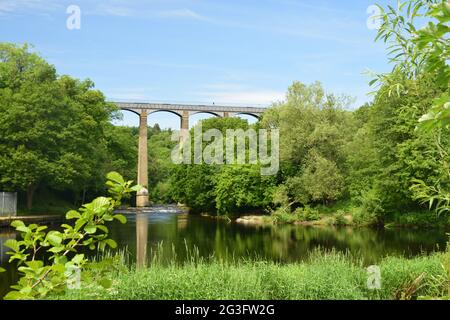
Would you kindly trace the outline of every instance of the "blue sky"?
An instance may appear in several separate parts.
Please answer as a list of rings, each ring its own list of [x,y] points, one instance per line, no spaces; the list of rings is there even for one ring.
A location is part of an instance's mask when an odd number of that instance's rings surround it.
[[[90,78],[109,100],[128,101],[156,101],[171,102],[261,105],[268,106],[271,102],[282,100],[287,88],[294,80],[310,83],[319,79],[330,92],[354,96],[357,100],[350,108],[355,108],[372,98],[366,94],[371,91],[364,71],[368,69],[380,72],[389,70],[383,44],[373,42],[376,32],[366,26],[368,17],[367,8],[375,3],[396,3],[396,1],[344,0],[156,0],[113,0],[107,1],[69,0],[0,0],[0,41],[33,44],[43,57],[56,66],[59,74],[68,74],[82,79]],[[66,10],[69,5],[78,5],[81,10],[81,30],[69,30],[66,26],[67,15]],[[149,118],[150,125],[157,122],[163,127],[179,128],[179,118],[169,113],[157,113]],[[138,120],[135,115],[125,114],[122,124],[137,125]],[[198,114],[191,122],[204,117]]]

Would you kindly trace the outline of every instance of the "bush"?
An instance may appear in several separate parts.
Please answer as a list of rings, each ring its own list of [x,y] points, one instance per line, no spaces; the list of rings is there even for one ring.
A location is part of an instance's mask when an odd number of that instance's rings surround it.
[[[316,221],[320,219],[320,214],[318,210],[310,207],[308,206],[306,206],[302,208],[297,208],[295,211],[295,216],[296,214],[298,220],[301,221]]]
[[[334,216],[335,221],[334,224],[338,226],[343,226],[348,224],[348,222],[346,218],[345,219],[346,214],[345,211],[341,210],[338,210]]]

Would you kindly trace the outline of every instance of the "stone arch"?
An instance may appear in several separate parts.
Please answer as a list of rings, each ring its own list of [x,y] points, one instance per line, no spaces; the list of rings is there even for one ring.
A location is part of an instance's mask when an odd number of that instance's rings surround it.
[[[261,117],[261,115],[254,114],[252,113],[241,112],[239,113],[235,113],[235,116],[242,115],[252,116],[253,117],[257,119],[258,121]]]
[[[216,113],[218,112],[208,111],[191,111],[189,115],[190,116],[192,116],[198,114],[209,114],[219,118],[223,117],[223,112],[222,114]]]
[[[166,112],[176,115],[181,118],[182,117],[182,113],[179,112],[174,110],[166,110],[162,109],[160,110],[149,110],[149,111],[148,115],[162,112]]]

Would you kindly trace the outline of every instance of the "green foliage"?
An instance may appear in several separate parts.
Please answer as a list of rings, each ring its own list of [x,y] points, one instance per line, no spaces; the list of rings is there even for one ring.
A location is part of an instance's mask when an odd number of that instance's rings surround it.
[[[328,203],[342,198],[346,191],[344,181],[346,168],[344,163],[345,155],[342,151],[343,147],[350,138],[356,124],[350,112],[342,110],[350,102],[348,97],[337,97],[330,94],[326,95],[320,83],[315,83],[308,86],[299,82],[295,82],[289,87],[286,101],[280,104],[275,105],[265,113],[261,122],[261,128],[278,128],[280,132],[280,155],[284,193],[288,198],[284,205],[324,203]]]
[[[221,165],[197,164],[183,164],[174,167],[170,181],[171,187],[171,192],[173,199],[190,207],[193,211],[202,212],[216,212],[224,215],[235,214],[240,211],[269,206],[272,200],[272,190],[275,184],[274,177],[261,176],[259,164],[244,165],[232,164]],[[227,129],[239,129],[246,130],[250,128],[247,121],[237,118],[212,118],[201,122],[203,132],[212,129],[219,130],[225,138]],[[195,127],[191,131],[191,142],[193,147]],[[203,150],[210,143],[203,141]],[[194,150],[192,146],[192,159],[194,159]],[[224,138],[224,151],[227,144]]]
[[[215,195],[216,208],[220,214],[236,213],[243,210],[255,209],[268,207],[272,201],[272,194],[275,183],[274,178],[270,176],[261,176],[260,171],[260,167],[256,165],[230,165],[222,168],[219,174],[214,178],[216,182]]]
[[[392,9],[383,13],[384,22],[377,38],[381,38],[390,45],[391,50],[390,55],[396,54],[391,60],[395,65],[393,73],[379,76],[384,86],[401,88],[396,94],[404,100],[410,100],[411,93],[398,78],[398,74],[404,75],[410,82],[419,83],[424,79],[432,79],[432,84],[426,87],[435,89],[422,92],[427,92],[426,100],[415,100],[416,104],[421,107],[421,117],[419,121],[419,127],[422,136],[431,131],[438,139],[434,150],[440,154],[443,172],[446,172],[445,180],[442,186],[441,176],[436,177],[433,181],[427,181],[421,177],[413,177],[415,184],[410,190],[414,193],[415,198],[430,203],[430,209],[436,201],[438,214],[448,211],[448,198],[447,193],[450,174],[448,160],[448,132],[444,133],[440,130],[448,128],[450,121],[450,94],[449,90],[450,76],[450,67],[448,63],[450,55],[450,42],[449,38],[450,28],[447,24],[450,20],[449,4],[444,0],[427,1],[419,0],[401,2],[398,12]],[[428,24],[421,29],[417,29],[417,20],[425,18]],[[419,118],[414,115],[414,119]]]
[[[156,125],[149,129],[148,147],[149,163],[149,184],[150,200],[154,203],[169,203],[173,202],[171,195],[170,177],[173,171],[175,166],[172,162],[171,157],[171,153],[176,144],[176,142],[171,141],[172,134],[172,130],[161,130],[158,125]],[[136,158],[133,159],[136,163]]]
[[[114,105],[107,103],[102,93],[93,89],[94,85],[90,80],[80,81],[67,76],[58,76],[54,67],[49,64],[36,54],[31,52],[27,46],[20,47],[5,43],[0,43],[0,133],[0,186],[2,190],[26,191],[28,195],[28,208],[31,209],[34,191],[40,186],[50,185],[57,189],[69,189],[79,193],[89,185],[96,186],[106,172],[99,169],[105,161],[106,147],[103,135],[116,109]]]
[[[346,215],[345,211],[341,210],[338,210],[335,215],[334,217],[335,219],[334,224],[338,226],[343,226],[348,224],[348,222],[345,217]]]
[[[137,192],[141,186],[132,186],[132,181],[125,181],[121,175],[115,172],[110,172],[107,176],[107,183],[111,197],[100,197],[85,205],[77,211],[73,210],[67,212],[66,220],[74,220],[73,224],[63,223],[60,229],[47,231],[47,227],[33,224],[27,226],[20,220],[15,221],[10,225],[20,234],[21,240],[7,240],[4,245],[9,248],[10,262],[17,262],[19,272],[21,276],[17,284],[12,286],[13,290],[6,295],[4,299],[29,299],[44,298],[50,294],[59,294],[65,291],[67,282],[70,278],[73,268],[83,269],[87,261],[84,254],[79,251],[84,248],[104,250],[107,246],[113,249],[117,247],[116,242],[108,237],[107,223],[116,220],[122,223],[126,223],[125,216],[113,213],[114,209],[121,205],[121,201],[133,192]],[[103,280],[104,284],[110,280]]]
[[[308,206],[306,206],[302,208],[297,208],[294,213],[299,221],[315,221],[320,219],[320,216],[319,211]]]

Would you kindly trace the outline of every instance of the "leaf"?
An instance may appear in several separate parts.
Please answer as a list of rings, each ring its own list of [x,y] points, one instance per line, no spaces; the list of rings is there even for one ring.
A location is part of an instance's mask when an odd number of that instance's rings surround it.
[[[25,226],[24,222],[20,220],[16,220],[12,222],[11,225],[12,227],[16,228],[20,226]]]
[[[113,249],[117,248],[117,244],[115,240],[111,239],[106,239],[108,240],[105,240],[106,245],[107,244]]]
[[[81,214],[78,212],[74,210],[71,210],[67,212],[66,217],[67,220],[76,219],[81,218]]]
[[[62,236],[59,232],[55,231],[54,231],[47,234],[47,240],[51,245],[55,246],[59,246],[62,242]]]
[[[3,268],[1,267],[0,267],[0,273],[5,272],[7,271]]]
[[[53,247],[49,249],[48,248],[48,252],[56,253],[60,253],[60,252],[64,251],[65,247],[64,249],[64,246],[57,246]]]
[[[98,228],[94,225],[88,225],[84,227],[84,231],[89,234],[92,234],[96,233],[97,229]]]
[[[94,211],[107,205],[109,205],[110,199],[105,197],[99,197],[92,201],[92,210],[94,210]]]
[[[118,184],[123,185],[125,182],[124,178],[118,173],[116,172],[111,172],[106,175],[107,179],[117,183]]]
[[[18,241],[13,239],[9,239],[5,241],[3,245],[11,249],[15,252],[18,252],[20,250],[20,246]]]
[[[72,260],[72,262],[78,265],[84,260],[84,254],[77,254]]]
[[[115,216],[114,214],[114,219],[118,220],[120,223],[125,224],[127,222],[127,218],[124,215],[120,214],[116,214]]]
[[[3,299],[6,300],[22,300],[32,298],[18,291],[9,291],[11,292],[7,293]]]
[[[138,192],[144,187],[140,185],[136,185],[132,187],[129,189],[133,192]]]
[[[27,233],[31,232],[31,229],[29,227],[23,226],[22,225],[17,227],[16,226],[16,231]]]
[[[26,262],[26,265],[33,270],[38,270],[38,269],[43,267],[44,266],[44,262],[40,260],[32,260],[34,261],[30,261]]]
[[[104,225],[97,225],[97,228],[101,230],[102,231],[107,234],[109,231],[109,229]]]

